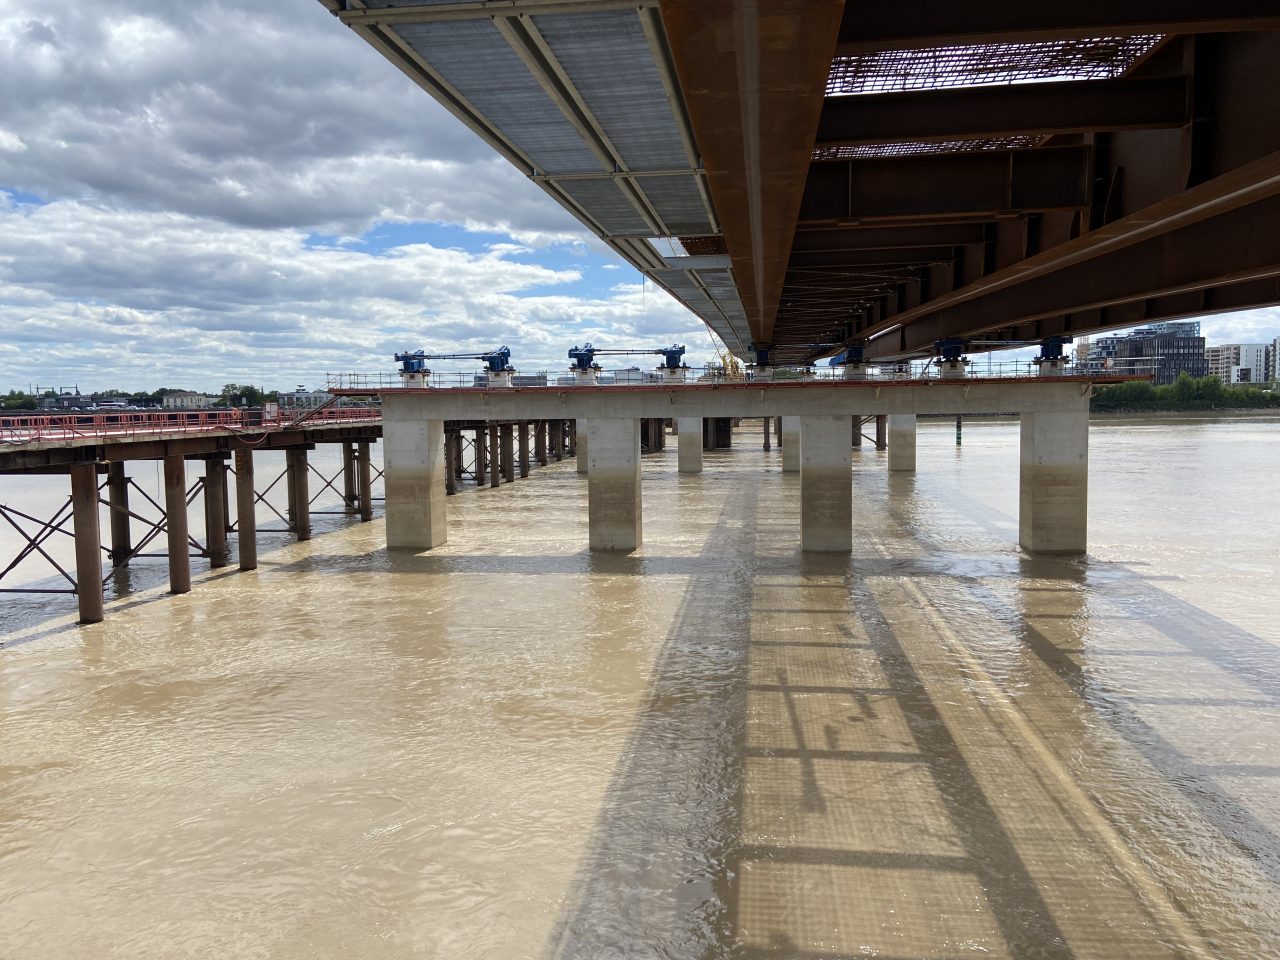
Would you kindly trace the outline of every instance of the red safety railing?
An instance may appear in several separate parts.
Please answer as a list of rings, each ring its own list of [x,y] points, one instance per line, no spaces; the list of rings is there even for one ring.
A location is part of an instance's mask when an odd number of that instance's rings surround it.
[[[38,442],[114,439],[127,439],[149,435],[173,433],[248,432],[256,433],[281,429],[297,418],[303,411],[295,409],[284,409],[272,417],[265,417],[258,410],[220,410],[110,411],[0,415],[0,444],[11,445]],[[339,422],[364,422],[381,420],[381,410],[376,406],[337,406],[317,411],[305,421],[307,427]]]

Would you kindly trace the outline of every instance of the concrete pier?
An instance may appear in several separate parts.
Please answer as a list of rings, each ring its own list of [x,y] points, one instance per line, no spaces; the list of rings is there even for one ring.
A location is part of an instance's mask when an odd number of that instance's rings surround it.
[[[799,417],[791,416],[782,416],[782,426],[781,443],[783,458],[783,472],[799,472],[801,467],[801,426]]]
[[[915,414],[893,414],[888,416],[887,432],[888,436],[888,469],[894,472],[914,472],[916,468],[916,436],[917,418]]]
[[[412,397],[387,396],[383,402],[384,432],[384,472],[387,546],[393,548],[429,549],[447,542],[445,502],[443,424],[442,420],[423,420]]]
[[[496,488],[501,484],[501,455],[499,445],[499,426],[495,424],[490,424],[487,431],[488,437],[489,481],[491,487]]]
[[[875,449],[882,451],[887,449],[887,415],[877,415],[874,417],[875,423]]]
[[[863,436],[862,432],[863,422],[863,418],[855,415],[852,419],[852,441],[851,446],[854,448],[861,448],[863,441]]]
[[[507,423],[500,426],[500,437],[503,480],[508,483],[515,482],[514,437],[513,424]]]
[[[547,423],[543,420],[539,420],[534,422],[535,440],[535,453],[539,466],[547,466],[549,462],[547,439]]]
[[[304,448],[291,448],[286,453],[286,463],[289,497],[289,516],[291,524],[299,541],[309,540],[312,534],[310,512],[308,451]]]
[[[370,458],[370,442],[361,440],[358,445],[358,473],[359,507],[361,521],[366,522],[372,520],[372,466]]]
[[[227,515],[227,467],[222,455],[205,458],[205,481],[204,498],[207,550],[211,567],[215,569],[225,567],[228,562]]]
[[[519,462],[519,477],[523,479],[529,477],[530,467],[529,426],[527,421],[522,421],[517,424],[517,439]]]
[[[806,416],[801,419],[801,462],[800,475],[801,497],[801,548],[809,552],[849,552],[852,547],[852,480],[851,467],[852,453],[849,441],[849,418],[845,416]]]
[[[771,450],[771,418],[763,418],[763,450],[767,452]]]
[[[236,482],[238,564],[241,571],[257,569],[257,558],[256,495],[254,481],[254,468],[253,451],[249,448],[238,448],[234,455],[234,467]]]
[[[108,489],[110,541],[110,558],[114,567],[126,563],[132,551],[129,505],[128,478],[126,472],[126,464],[122,462],[113,462],[108,465]]]
[[[588,422],[588,498],[589,544],[591,550],[630,552],[642,544],[642,516],[640,426],[638,419],[591,418]]]
[[[76,573],[76,588],[80,623],[98,623],[104,619],[104,608],[100,544],[99,502],[96,463],[74,464],[70,469]]]
[[[344,441],[341,445],[343,466],[343,508],[345,513],[354,514],[357,509],[356,473],[354,443]]]
[[[1022,413],[1021,418],[1019,538],[1022,549],[1034,554],[1078,554],[1086,551],[1088,475],[1088,412]]]
[[[589,469],[588,452],[589,445],[587,420],[580,419],[575,421],[575,443],[576,469],[578,474],[587,474]]]
[[[703,435],[704,421],[700,418],[677,418],[678,468],[679,473],[701,473],[703,468]]]
[[[188,518],[187,514],[185,461],[181,455],[172,455],[164,458],[164,484],[168,562],[171,594],[184,594],[190,592],[191,586],[190,561],[188,542]]]

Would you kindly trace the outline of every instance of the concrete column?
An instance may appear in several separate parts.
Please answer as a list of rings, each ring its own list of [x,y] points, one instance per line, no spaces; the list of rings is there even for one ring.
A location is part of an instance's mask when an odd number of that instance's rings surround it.
[[[567,421],[568,441],[567,453],[572,456],[577,456],[577,441],[578,427],[577,420]]]
[[[800,417],[782,417],[782,436],[783,472],[799,472],[801,467],[801,428]]]
[[[800,470],[801,542],[802,550],[810,552],[850,552],[852,545],[852,500],[851,447],[848,441],[849,418],[845,416],[813,416],[801,418],[801,466]]]
[[[456,494],[458,485],[457,464],[460,455],[459,450],[461,441],[460,434],[456,431],[446,430],[444,435],[445,449],[445,485],[446,495],[451,496]]]
[[[372,466],[370,458],[370,441],[359,441],[359,455],[358,471],[360,519],[363,523],[372,520]],[[457,443],[457,434],[455,434],[455,454]]]
[[[888,466],[890,471],[905,472],[914,472],[916,468],[916,414],[895,414],[888,416]]]
[[[227,477],[225,462],[220,458],[205,458],[204,506],[205,512],[207,549],[212,569],[226,567],[228,560],[227,527],[226,507]]]
[[[534,427],[535,433],[535,452],[536,458],[540,466],[544,466],[548,465],[547,433],[547,421],[535,421]]]
[[[383,399],[383,433],[386,529],[388,548],[431,549],[447,541],[444,476],[443,420],[423,420],[413,396],[385,395]],[[476,449],[483,450],[482,442]]]
[[[584,419],[575,421],[576,446],[576,470],[578,474],[587,474],[589,467],[588,451],[589,447],[588,433],[589,433],[588,421]]]
[[[114,567],[126,563],[132,551],[129,506],[128,480],[125,462],[113,462],[108,465],[108,499],[111,506],[109,513],[109,521],[111,541],[110,557]]]
[[[311,534],[308,455],[307,449],[298,448],[286,450],[286,461],[288,474],[290,495],[289,514],[291,523],[299,541],[310,540]]]
[[[257,563],[256,493],[255,489],[253,451],[251,448],[240,448],[235,451],[234,458],[236,481],[238,561],[240,570],[245,571],[256,569]]]
[[[501,426],[500,431],[500,436],[503,472],[503,480],[508,483],[515,482],[514,437],[513,426],[509,423]]]
[[[73,515],[73,527],[76,569],[76,588],[80,623],[98,623],[104,619],[104,605],[102,579],[101,548],[97,467],[94,463],[74,464],[70,469]]]
[[[500,458],[498,426],[490,423],[487,433],[487,441],[488,447],[487,454],[489,465],[489,473],[488,477],[490,486],[495,488],[499,486],[501,481],[501,463]]]
[[[762,422],[763,424],[763,450],[767,452],[771,450],[771,418],[764,418]]]
[[[589,510],[589,542],[591,550],[628,552],[640,547],[642,540],[641,461],[639,419],[594,419],[587,420],[589,459],[588,484]]]
[[[519,462],[519,477],[523,479],[529,477],[530,467],[530,455],[528,429],[529,425],[527,421],[522,421],[517,424],[517,431]]]
[[[477,486],[481,486],[485,483],[488,472],[487,441],[485,428],[477,428],[475,432],[475,461],[474,470]]]
[[[877,450],[887,450],[887,415],[877,415],[875,418],[875,429],[876,433],[875,446]]]
[[[1038,554],[1078,554],[1086,551],[1088,472],[1088,411],[1021,414],[1020,506],[1019,513],[1020,543],[1024,550]]]
[[[677,427],[678,457],[678,473],[701,473],[703,469],[703,418],[683,418],[678,418]]]
[[[554,419],[549,422],[551,434],[551,446],[552,454],[557,462],[561,462],[564,457],[565,444],[564,427],[564,419]]]
[[[344,512],[350,514],[356,512],[356,476],[354,444],[345,440],[341,445],[343,468],[343,488]]]
[[[166,521],[167,546],[171,593],[182,594],[189,592],[191,587],[190,562],[188,543],[188,519],[187,515],[185,462],[182,456],[169,456],[164,459],[164,486]]]
[[[860,416],[854,416],[852,419],[852,442],[851,446],[854,448],[860,448],[863,442],[862,425],[863,418]]]

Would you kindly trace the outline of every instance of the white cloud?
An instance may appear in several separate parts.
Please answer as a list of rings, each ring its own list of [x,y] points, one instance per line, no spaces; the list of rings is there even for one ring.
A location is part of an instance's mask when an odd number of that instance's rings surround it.
[[[578,269],[554,269],[509,258],[526,250],[511,243],[478,252],[422,244],[402,245],[380,254],[339,247],[311,247],[304,230],[250,228],[182,214],[115,210],[78,201],[57,201],[43,206],[0,209],[0,327],[5,345],[19,348],[0,355],[0,384],[139,388],[166,385],[213,388],[231,380],[277,386],[301,382],[318,384],[325,372],[391,370],[394,351],[423,348],[431,352],[471,352],[509,344],[521,369],[560,369],[569,345],[592,339],[600,345],[659,345],[677,339],[706,344],[700,323],[668,297],[627,283],[600,297],[583,297],[564,290],[582,279]]]

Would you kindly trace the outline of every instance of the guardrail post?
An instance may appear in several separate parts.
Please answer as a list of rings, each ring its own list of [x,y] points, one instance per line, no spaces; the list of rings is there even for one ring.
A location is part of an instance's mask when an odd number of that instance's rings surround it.
[[[74,464],[70,470],[72,492],[73,526],[76,567],[76,589],[80,623],[98,623],[104,619],[104,603],[103,596],[97,467],[95,463]]]

